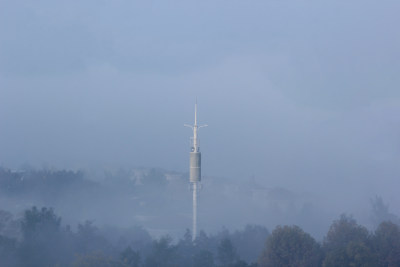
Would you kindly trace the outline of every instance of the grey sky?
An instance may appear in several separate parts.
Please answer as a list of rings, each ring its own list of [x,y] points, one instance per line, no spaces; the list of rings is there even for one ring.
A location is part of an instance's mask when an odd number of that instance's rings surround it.
[[[199,103],[199,119],[210,126],[200,132],[204,174],[246,179],[254,174],[259,181],[265,184],[310,188],[338,192],[358,190],[367,196],[381,193],[391,202],[398,201],[397,194],[399,169],[400,51],[399,17],[400,3],[396,1],[277,1],[78,1],[22,1],[0,0],[0,164],[15,168],[26,162],[36,166],[44,164],[59,168],[78,168],[132,166],[152,166],[181,171],[187,171],[190,131],[182,126],[193,121],[193,102],[197,95]]]

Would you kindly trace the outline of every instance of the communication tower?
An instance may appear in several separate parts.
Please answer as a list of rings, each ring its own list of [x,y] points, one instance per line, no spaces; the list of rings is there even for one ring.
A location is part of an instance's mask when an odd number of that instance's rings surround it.
[[[198,136],[198,130],[209,125],[203,125],[199,126],[197,123],[197,101],[196,99],[195,108],[195,114],[194,125],[190,125],[186,124],[184,126],[192,128],[193,132],[193,136],[191,139],[190,165],[190,183],[193,194],[193,219],[192,240],[195,241],[197,234],[197,195],[201,182],[201,157],[200,146]]]

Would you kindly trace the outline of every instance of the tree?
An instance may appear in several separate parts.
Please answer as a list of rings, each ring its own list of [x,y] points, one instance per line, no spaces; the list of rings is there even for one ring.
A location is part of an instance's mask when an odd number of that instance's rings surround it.
[[[373,243],[374,249],[377,254],[378,262],[378,266],[387,266],[389,267],[400,266],[400,227],[392,222],[382,222],[378,227],[374,235],[373,239]]]
[[[195,240],[195,244],[196,250],[200,251],[201,250],[206,250],[210,248],[210,239],[207,235],[203,230],[200,230],[199,234]]]
[[[371,199],[371,209],[372,207],[371,215],[371,219],[374,226],[375,227],[377,227],[381,222],[386,221],[390,221],[394,223],[395,223],[399,222],[399,218],[395,215],[389,212],[389,207],[388,205],[384,203],[382,197],[377,196],[373,199]]]
[[[177,259],[176,247],[171,244],[173,240],[168,236],[166,236],[154,241],[152,247],[150,254],[146,259],[145,266],[148,267],[166,267],[175,266],[175,262]]]
[[[20,230],[20,222],[16,220],[13,219],[13,215],[9,212],[8,211],[0,210],[0,235],[11,238],[18,238]]]
[[[99,232],[98,228],[94,226],[91,221],[85,221],[85,223],[78,225],[78,231],[76,235],[75,241],[76,243],[76,247],[80,253],[87,253],[97,251],[106,251],[110,249],[110,245],[106,239]]]
[[[368,231],[365,227],[358,225],[354,219],[345,215],[341,215],[340,219],[335,221],[331,226],[324,240],[323,247],[326,254],[323,264],[324,267],[343,266],[376,266],[376,259],[372,252],[370,238]]]
[[[57,232],[60,230],[61,218],[55,215],[53,209],[44,207],[39,211],[34,205],[30,210],[26,210],[23,218],[21,222],[21,228],[24,239],[31,239],[36,237],[44,232],[49,234]]]
[[[218,247],[218,259],[222,266],[231,266],[236,261],[238,257],[236,251],[236,250],[229,238],[224,238],[220,243]]]
[[[320,265],[321,257],[320,246],[310,235],[297,226],[278,226],[267,239],[265,249],[259,259],[259,266],[266,267],[296,267],[311,267]]]
[[[54,266],[64,262],[68,262],[70,257],[69,253],[72,254],[68,245],[65,241],[65,233],[61,228],[61,218],[57,216],[51,208],[49,209],[44,207],[40,210],[34,207],[25,211],[21,224],[21,228],[23,240],[19,249],[20,257],[22,261],[21,264],[24,266],[38,267],[45,266]]]
[[[191,233],[189,229],[186,229],[183,239],[180,240],[176,246],[177,252],[180,255],[178,265],[181,266],[185,266],[189,267],[193,265],[193,259],[195,251]]]
[[[121,262],[115,261],[110,257],[100,252],[90,252],[90,253],[82,255],[78,255],[75,261],[73,262],[72,267],[125,267]]]
[[[9,212],[2,210],[0,210],[0,234],[4,234],[6,228],[9,223],[12,219],[12,214]]]
[[[140,265],[140,253],[136,251],[133,251],[131,247],[129,246],[128,248],[124,250],[121,254],[121,259],[125,266],[128,267],[139,267]]]
[[[264,247],[265,241],[269,235],[269,231],[265,227],[257,225],[247,225],[244,230],[234,232],[231,236],[231,239],[233,244],[237,250],[238,255],[240,255],[240,258],[248,262],[256,262]]]
[[[207,250],[201,250],[195,254],[193,258],[193,267],[213,267],[215,266],[214,261],[214,257],[213,253]]]
[[[17,264],[16,256],[17,248],[16,249],[17,244],[16,240],[6,237],[0,235],[0,260],[1,258],[0,266],[5,267],[12,266],[16,266]]]
[[[148,187],[155,188],[165,187],[167,185],[167,181],[163,172],[160,170],[152,168],[143,179],[143,185]]]

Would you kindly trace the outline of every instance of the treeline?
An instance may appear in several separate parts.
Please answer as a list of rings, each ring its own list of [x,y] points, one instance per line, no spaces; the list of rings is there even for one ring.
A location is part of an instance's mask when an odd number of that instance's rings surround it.
[[[400,229],[397,224],[387,221],[381,223],[373,233],[369,232],[366,228],[356,223],[356,221],[350,217],[342,215],[340,219],[334,221],[324,239],[322,243],[318,243],[307,233],[297,226],[278,226],[267,239],[265,248],[259,258],[259,267],[265,267],[271,266],[278,267],[282,266],[310,267],[314,266],[333,267],[353,267],[357,266],[372,267],[391,267],[400,266]]]
[[[191,205],[181,199],[187,199],[187,178],[167,180],[164,171],[151,169],[132,179],[133,173],[129,171],[119,171],[115,173],[105,173],[104,178],[101,182],[87,179],[82,172],[41,170],[12,171],[0,168],[0,195],[3,207],[21,217],[15,220],[12,213],[0,209],[0,267],[17,266],[23,267],[28,266],[138,266],[142,267],[173,266],[195,267],[288,266],[400,266],[400,244],[399,217],[390,213],[388,207],[379,196],[371,200],[372,207],[371,220],[376,230],[371,232],[350,217],[344,216],[333,222],[326,234],[322,231],[320,243],[298,226],[279,226],[271,233],[263,226],[250,225],[239,231],[231,232],[223,230],[215,234],[199,233],[195,243],[191,242],[191,232],[175,234],[174,240],[169,235],[155,240],[144,228],[138,227],[123,229],[112,226],[99,228],[98,226],[123,221],[132,224],[138,223],[134,215],[138,215],[140,224],[149,229],[160,229],[165,233],[172,229],[184,229],[187,223],[181,223],[186,217],[179,215],[185,209],[190,210]],[[236,210],[237,216],[228,216],[226,207],[231,207],[235,198],[240,198],[240,194],[233,194],[224,208],[221,214],[214,212],[208,219],[218,221],[216,216],[224,217],[224,221],[234,221],[241,217],[250,220],[244,208]],[[212,196],[220,196],[211,199],[215,206],[228,200],[216,193],[222,191],[220,187],[208,188]],[[270,218],[273,216],[264,209],[254,209],[250,202],[244,202],[246,208]],[[53,206],[63,216],[63,220],[51,208],[25,208],[33,206]],[[95,219],[103,216],[114,219],[106,223]],[[66,225],[64,221],[70,221],[73,227]],[[96,220],[83,222],[86,217]],[[324,229],[329,228],[329,220]],[[317,228],[319,223],[313,223]]]
[[[51,206],[68,221],[75,224],[88,218],[100,224],[118,225],[127,222],[134,224],[146,225],[146,227],[158,229],[170,229],[176,226],[174,221],[183,222],[181,218],[174,220],[178,211],[188,211],[188,204],[181,200],[187,198],[184,194],[188,192],[187,187],[187,179],[181,178],[172,185],[166,179],[165,171],[156,169],[144,170],[140,177],[135,176],[134,170],[120,170],[112,172],[102,171],[87,173],[80,171],[37,169],[28,168],[24,170],[14,171],[0,167],[0,196],[1,208],[11,212],[21,214],[27,208],[34,206]],[[164,221],[161,225],[159,217],[166,219],[169,215],[170,224]]]
[[[82,188],[86,189],[88,188],[99,187],[96,183],[84,178],[83,172],[77,171],[78,172],[63,170],[56,171],[48,170],[35,170],[31,169],[20,171],[12,171],[8,169],[0,168],[0,192],[3,196],[27,198],[33,196],[40,196],[42,200],[54,201],[62,197],[64,193]]]
[[[25,198],[31,195],[39,196],[43,199],[52,201],[61,198],[60,194],[67,194],[72,191],[77,192],[83,191],[87,194],[90,189],[90,193],[107,190],[120,190],[125,189],[124,194],[125,192],[138,194],[143,192],[147,192],[146,189],[162,188],[166,186],[167,182],[165,178],[165,174],[162,170],[156,169],[149,169],[144,173],[139,181],[135,180],[132,171],[119,170],[115,173],[104,171],[101,175],[103,179],[103,184],[92,180],[88,179],[83,171],[60,170],[38,169],[28,168],[25,170],[12,171],[12,170],[0,167],[0,191],[3,195],[13,197],[23,196]],[[140,187],[140,191],[135,190],[135,187]]]
[[[191,233],[187,230],[183,237],[175,243],[168,235],[154,240],[144,229],[137,227],[125,232],[105,231],[98,228],[91,222],[80,223],[75,230],[63,225],[60,217],[56,215],[52,209],[34,207],[25,211],[23,217],[16,222],[8,212],[0,211],[0,266],[41,267],[45,266],[108,267],[155,267],[159,266],[206,267],[250,267],[287,266],[306,267],[321,266],[325,267],[336,266],[400,266],[400,229],[397,224],[390,222],[382,222],[374,232],[370,232],[350,217],[343,215],[332,224],[323,241],[319,243],[310,235],[297,226],[277,226],[271,234],[263,226],[248,226],[243,230],[230,233],[227,229],[211,236],[202,231],[193,243]]]
[[[47,266],[88,266],[98,267],[107,266],[122,267],[191,266],[195,267],[214,266],[235,266],[239,267],[256,266],[256,262],[249,265],[248,261],[256,261],[258,256],[261,252],[269,232],[265,227],[250,225],[242,230],[231,233],[226,229],[214,235],[208,235],[202,231],[194,243],[190,231],[187,229],[183,237],[175,243],[168,235],[154,240],[143,228],[137,227],[129,230],[121,231],[114,229],[100,229],[88,221],[78,225],[74,231],[69,225],[64,226],[60,217],[55,214],[53,209],[34,207],[25,211],[21,220],[13,220],[11,213],[0,211],[0,266],[42,267]]]

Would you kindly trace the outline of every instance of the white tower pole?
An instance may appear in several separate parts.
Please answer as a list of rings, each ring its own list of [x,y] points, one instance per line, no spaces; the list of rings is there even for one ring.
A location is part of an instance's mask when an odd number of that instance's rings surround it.
[[[198,135],[198,130],[203,127],[206,127],[207,125],[198,126],[197,121],[197,101],[196,99],[195,108],[195,116],[194,125],[189,125],[185,124],[185,126],[192,128],[193,132],[192,148],[190,154],[190,179],[191,187],[193,191],[193,221],[192,238],[193,242],[197,236],[197,198],[198,186],[201,181],[201,155],[199,146]]]
[[[198,144],[197,133],[198,129],[197,120],[197,101],[196,99],[195,108],[195,119],[193,127],[193,142],[194,152],[198,152],[199,149]]]
[[[195,240],[197,236],[197,183],[193,183],[193,228],[192,241],[196,241]]]

